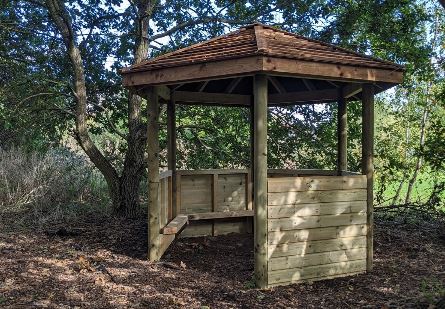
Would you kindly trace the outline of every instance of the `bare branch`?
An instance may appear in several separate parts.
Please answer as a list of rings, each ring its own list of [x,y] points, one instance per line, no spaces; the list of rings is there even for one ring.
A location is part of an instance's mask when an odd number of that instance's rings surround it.
[[[127,139],[127,136],[117,128],[111,120],[111,119],[108,114],[108,110],[99,104],[89,101],[89,104],[91,104],[94,106],[99,108],[104,111],[103,115],[104,114],[109,124],[115,133],[125,140]]]
[[[40,92],[42,93],[37,93],[29,96],[25,98],[18,103],[18,106],[23,105],[21,104],[25,103],[25,102],[37,97],[50,95],[63,96],[69,96],[69,95],[61,93],[51,92]]]
[[[242,22],[238,20],[232,20],[224,18],[216,17],[207,17],[199,19],[193,20],[192,20],[179,24],[162,33],[157,34],[147,38],[151,41],[165,37],[170,35],[177,31],[181,30],[187,27],[193,26],[210,22],[218,22],[230,24],[246,24],[246,22]]]

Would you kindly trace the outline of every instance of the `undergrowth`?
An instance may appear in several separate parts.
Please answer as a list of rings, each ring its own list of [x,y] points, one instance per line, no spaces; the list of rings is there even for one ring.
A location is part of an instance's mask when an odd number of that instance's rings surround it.
[[[109,212],[108,192],[103,178],[84,157],[80,156],[65,148],[53,149],[43,154],[37,153],[26,153],[19,148],[0,149],[0,226],[7,227],[46,225],[59,221],[70,220],[80,215],[84,215],[90,212]]]

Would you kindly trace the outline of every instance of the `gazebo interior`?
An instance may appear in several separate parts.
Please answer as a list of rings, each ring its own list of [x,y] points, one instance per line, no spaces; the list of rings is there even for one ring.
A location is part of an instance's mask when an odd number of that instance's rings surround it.
[[[260,24],[253,24],[223,36],[154,58],[122,70],[124,86],[148,99],[148,139],[149,215],[149,260],[158,261],[177,236],[219,235],[234,232],[254,232],[255,280],[258,287],[263,288],[308,280],[317,280],[355,274],[371,270],[373,245],[373,159],[374,119],[374,95],[401,83],[404,68],[396,64],[367,56]],[[252,151],[250,168],[241,170],[176,170],[176,131],[175,108],[178,104],[212,106],[234,106],[251,109],[251,139]],[[338,122],[337,168],[333,170],[295,170],[267,168],[267,120],[268,108],[291,105],[330,103],[338,105]],[[362,102],[362,169],[359,174],[347,170],[347,103],[352,100]],[[160,104],[167,104],[168,170],[159,171],[159,116]]]

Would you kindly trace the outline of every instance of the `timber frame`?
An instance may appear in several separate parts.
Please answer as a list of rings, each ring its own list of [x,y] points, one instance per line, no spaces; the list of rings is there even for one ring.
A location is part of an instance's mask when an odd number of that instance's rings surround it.
[[[190,221],[225,218],[254,217],[255,282],[258,287],[264,288],[277,284],[285,284],[268,263],[271,257],[268,236],[275,231],[268,224],[271,220],[268,185],[280,186],[268,179],[267,158],[267,122],[268,108],[287,105],[329,103],[338,104],[338,134],[337,169],[329,174],[310,172],[311,177],[322,177],[316,181],[324,182],[327,175],[338,176],[341,181],[347,181],[347,152],[347,106],[349,101],[362,101],[362,164],[361,173],[366,179],[357,178],[366,193],[366,271],[372,270],[373,254],[373,179],[374,95],[402,82],[404,68],[399,65],[285,32],[260,24],[254,24],[243,28],[233,33],[179,50],[122,70],[124,86],[148,99],[148,145],[147,149],[149,194],[148,210],[149,218],[149,259],[153,261],[159,260],[174,238]],[[176,133],[175,108],[177,104],[212,106],[233,106],[249,108],[251,112],[251,138],[252,152],[250,168],[246,173],[246,210],[222,212],[213,207],[211,212],[186,214],[181,211],[180,177],[186,177],[187,173],[176,169]],[[167,104],[168,171],[160,174],[159,165],[159,104]],[[216,170],[212,175],[212,205],[216,204],[215,188],[219,175]],[[300,172],[282,170],[282,176],[297,177]],[[171,205],[165,212],[161,205]],[[337,271],[326,278],[342,273]],[[285,282],[296,282],[294,277]],[[362,268],[354,268],[354,274]],[[222,171],[221,174],[227,174],[231,171]]]

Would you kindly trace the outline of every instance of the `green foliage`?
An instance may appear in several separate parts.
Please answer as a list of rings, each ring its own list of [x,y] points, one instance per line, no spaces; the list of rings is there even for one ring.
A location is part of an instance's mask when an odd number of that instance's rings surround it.
[[[427,186],[437,185],[445,167],[445,122],[444,43],[445,25],[443,9],[433,0],[375,0],[249,1],[216,0],[212,1],[163,1],[157,5],[151,19],[148,41],[152,47],[149,56],[154,56],[222,34],[248,23],[258,21],[389,60],[406,65],[406,78],[403,86],[378,97],[376,108],[376,171],[379,203],[392,202],[400,184],[405,187],[415,171],[417,161],[421,159],[420,173],[434,179]],[[37,150],[43,151],[58,145],[73,133],[72,113],[74,108],[72,72],[61,37],[48,18],[47,10],[37,1],[4,1],[0,13],[0,147],[19,145],[28,151]],[[127,146],[124,136],[128,131],[126,125],[128,93],[122,88],[118,68],[132,63],[138,26],[134,24],[135,8],[119,0],[66,1],[84,61],[87,85],[89,124],[95,141],[117,169],[121,170]],[[178,168],[192,169],[205,168],[240,168],[249,166],[250,148],[249,111],[245,109],[195,106],[177,108],[178,133]],[[334,168],[336,163],[336,105],[321,105],[269,109],[269,168]],[[350,170],[359,171],[361,151],[361,103],[352,101],[348,106],[348,164]],[[428,116],[425,125],[425,143],[421,143],[422,114],[426,111]],[[163,162],[165,166],[165,126],[161,138]]]

